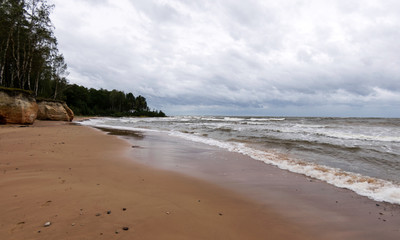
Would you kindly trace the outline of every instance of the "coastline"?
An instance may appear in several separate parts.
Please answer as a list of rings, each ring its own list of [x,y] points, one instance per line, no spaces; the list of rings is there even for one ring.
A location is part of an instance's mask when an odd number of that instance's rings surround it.
[[[231,239],[314,239],[308,230],[298,222],[293,222],[279,213],[283,209],[275,209],[263,204],[257,203],[235,192],[210,183],[176,173],[160,170],[135,162],[128,158],[128,152],[134,150],[126,141],[113,136],[109,136],[93,128],[60,122],[36,121],[33,126],[21,127],[14,125],[0,127],[0,187],[2,191],[0,199],[0,208],[2,215],[0,221],[0,235],[7,239],[109,239],[113,236],[122,239]],[[51,222],[50,226],[44,227],[45,222]]]
[[[285,218],[301,224],[307,229],[318,239],[398,239],[400,235],[400,205],[383,202],[378,202],[357,194],[350,190],[336,187],[328,183],[299,174],[286,171],[253,159],[248,156],[233,152],[229,152],[214,146],[189,141],[160,132],[134,132],[125,130],[103,129],[113,135],[118,135],[131,143],[134,148],[129,154],[131,158],[140,163],[156,168],[190,176],[222,187],[236,192],[257,203],[275,210]]]

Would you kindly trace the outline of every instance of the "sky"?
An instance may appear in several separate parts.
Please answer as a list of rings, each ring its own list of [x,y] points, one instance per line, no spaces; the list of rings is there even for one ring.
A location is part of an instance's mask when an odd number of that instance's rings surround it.
[[[86,0],[48,0],[56,6],[51,16],[59,46],[59,50],[64,56],[70,73],[68,77],[69,81],[89,88],[119,90],[145,96],[150,107],[163,111],[168,115],[219,115],[282,116],[365,117],[400,117],[400,0],[257,0]]]

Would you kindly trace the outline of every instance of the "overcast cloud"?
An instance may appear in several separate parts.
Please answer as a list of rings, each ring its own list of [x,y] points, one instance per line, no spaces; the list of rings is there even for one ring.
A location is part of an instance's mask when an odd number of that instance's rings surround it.
[[[203,0],[199,1],[183,0],[52,0],[56,7],[51,17],[59,43],[59,49],[64,55],[70,71],[69,81],[89,87],[122,90],[146,97],[151,107],[161,109],[170,115],[181,114],[264,115],[307,116],[375,116],[400,117],[400,1],[394,0],[246,0]]]

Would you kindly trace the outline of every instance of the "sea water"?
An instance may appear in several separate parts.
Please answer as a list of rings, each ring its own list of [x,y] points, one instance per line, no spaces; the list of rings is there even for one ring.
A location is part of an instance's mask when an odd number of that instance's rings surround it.
[[[154,131],[163,132],[173,136],[218,147],[228,151],[240,153],[248,156],[255,160],[276,166],[282,169],[301,174],[321,180],[338,187],[350,189],[360,195],[366,196],[374,200],[400,204],[400,119],[366,118],[316,118],[278,117],[246,117],[181,116],[177,117],[157,118],[102,118],[92,119],[82,122],[83,125],[137,131]]]

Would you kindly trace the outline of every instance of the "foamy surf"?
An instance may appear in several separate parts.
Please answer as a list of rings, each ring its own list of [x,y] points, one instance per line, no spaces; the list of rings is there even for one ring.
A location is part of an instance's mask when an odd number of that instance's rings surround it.
[[[379,155],[371,160],[387,158],[387,163],[396,165],[398,146],[396,142],[396,128],[388,129],[383,129],[372,124],[371,128],[361,127],[356,124],[351,125],[347,128],[343,128],[343,121],[334,124],[330,123],[332,119],[326,121],[305,119],[282,119],[266,118],[198,117],[185,116],[159,119],[127,118],[107,118],[93,119],[80,123],[84,125],[134,131],[143,131],[162,132],[179,138],[218,147],[229,151],[244,154],[254,159],[279,168],[320,180],[341,188],[345,188],[377,201],[382,201],[400,205],[400,186],[396,180],[397,171],[395,166],[391,176],[395,176],[393,181],[376,177],[370,177],[366,174],[362,174],[336,167],[326,165],[322,158],[317,164],[301,155],[301,159],[296,153],[291,155],[283,154],[275,149],[265,147],[266,141],[270,144],[280,145],[289,143],[295,146],[304,145],[309,150],[314,150],[313,145],[319,152],[322,146],[324,151],[322,157],[332,152],[336,154],[340,151],[346,154],[336,160],[340,163],[347,163],[342,161],[352,154],[360,154],[353,157],[361,156],[361,160],[365,157],[357,152],[366,150],[369,155],[369,146],[372,145],[373,154],[376,154],[376,149],[383,149],[383,154],[393,154],[389,156]],[[369,165],[376,162],[351,162],[351,166],[362,167],[376,171],[380,171],[378,176],[386,176],[392,165]],[[257,122],[257,126],[243,125],[244,121],[248,124]],[[387,132],[392,132],[388,143]],[[370,134],[372,128],[374,135]],[[376,130],[381,131],[377,135]]]
[[[294,159],[291,159],[282,154],[257,150],[248,147],[240,143],[228,143],[193,135],[178,132],[174,132],[169,135],[180,137],[187,140],[219,147],[229,151],[244,154],[256,160],[261,161],[267,164],[275,166],[281,169],[300,174],[320,180],[341,188],[345,188],[353,191],[362,196],[365,196],[376,201],[387,202],[400,205],[400,186],[391,182],[354,173],[344,171],[340,169],[330,167],[306,162]]]

